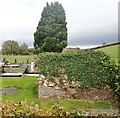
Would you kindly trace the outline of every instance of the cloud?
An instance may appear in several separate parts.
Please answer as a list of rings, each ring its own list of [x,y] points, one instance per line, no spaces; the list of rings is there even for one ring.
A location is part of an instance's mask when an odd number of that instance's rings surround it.
[[[74,44],[81,45],[81,42],[84,42],[86,45],[90,43],[95,43],[95,42],[99,44],[106,40],[106,42],[112,42],[117,40],[118,16],[118,0],[66,0],[58,0],[58,2],[62,3],[66,13],[67,26],[68,30],[68,40],[70,45]],[[45,6],[47,1],[50,3],[55,1],[57,0],[1,0],[0,3],[0,43],[1,45],[4,41],[9,39],[13,39],[21,43],[27,42],[26,43],[31,47],[33,43],[34,39],[33,35],[36,30],[36,28],[40,19],[42,11]]]

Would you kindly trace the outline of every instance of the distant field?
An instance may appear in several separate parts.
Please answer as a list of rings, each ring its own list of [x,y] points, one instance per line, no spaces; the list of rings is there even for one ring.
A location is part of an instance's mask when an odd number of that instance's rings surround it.
[[[30,63],[31,62],[36,60],[35,59],[36,55],[2,55],[3,58],[7,58],[5,59],[9,61],[9,63],[14,63],[16,58],[17,62],[18,63],[26,63],[28,59]],[[118,53],[118,48],[120,48],[120,43],[119,45],[115,45],[101,48],[97,49],[98,50],[99,50],[103,51],[107,54],[114,60],[118,61],[118,55],[119,51]]]
[[[105,52],[107,54],[114,60],[118,61],[118,55],[119,51],[118,53],[118,48],[120,48],[120,43],[119,45],[115,45],[106,47],[104,47],[96,50],[101,50]]]
[[[16,58],[17,62],[18,63],[26,63],[28,59],[30,63],[31,62],[36,60],[35,59],[36,55],[2,55],[2,58],[6,58],[6,60],[10,63],[14,63]]]

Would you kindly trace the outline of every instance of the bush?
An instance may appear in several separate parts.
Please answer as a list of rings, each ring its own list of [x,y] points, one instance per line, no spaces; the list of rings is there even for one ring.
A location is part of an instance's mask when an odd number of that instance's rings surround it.
[[[38,64],[40,72],[40,74],[42,74],[46,76],[46,78],[53,79],[55,78],[53,77],[61,77],[61,80],[64,76],[62,75],[67,75],[67,76],[70,81],[73,80],[77,80],[80,82],[80,86],[79,87],[84,90],[87,88],[96,87],[104,87],[107,85],[111,85],[112,87],[112,83],[111,82],[115,80],[116,74],[117,72],[116,65],[110,61],[110,57],[106,55],[102,52],[98,51],[91,51],[87,50],[89,51],[80,51],[64,53],[42,53],[38,55],[39,57]]]
[[[81,117],[79,116],[83,117],[87,116],[87,117],[91,116],[92,118],[92,116],[97,117],[105,117],[109,116],[110,117],[115,117],[113,116],[117,117],[118,116],[119,118],[119,114],[111,113],[112,114],[103,113],[97,114],[99,113],[90,113],[84,110],[84,109],[73,111],[69,111],[63,108],[58,105],[56,105],[49,109],[39,108],[38,109],[38,105],[34,106],[33,105],[29,106],[26,104],[27,103],[23,101],[15,103],[15,102],[10,101],[6,101],[3,105],[2,103],[2,106],[0,106],[2,108],[2,112],[0,111],[2,114],[1,113],[2,117],[34,117],[32,118],[37,117],[56,117],[54,116],[59,117]]]
[[[116,74],[116,78],[114,79],[113,80],[112,88],[113,88],[115,95],[117,95],[119,99],[119,103],[120,101],[120,64],[118,64],[117,66],[116,64],[117,70],[118,70]]]

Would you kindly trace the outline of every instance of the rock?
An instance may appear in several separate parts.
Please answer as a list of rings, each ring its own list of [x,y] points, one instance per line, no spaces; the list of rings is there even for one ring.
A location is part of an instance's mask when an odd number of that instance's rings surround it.
[[[70,86],[73,88],[75,88],[79,86],[79,82],[77,81],[72,81]]]
[[[48,80],[44,80],[44,83],[48,84]]]
[[[73,85],[77,83],[74,81],[71,82],[72,86]]]
[[[43,84],[43,81],[39,80],[41,81],[38,81],[38,84]]]
[[[60,87],[56,86],[55,89],[56,90],[60,90]]]
[[[99,100],[99,97],[97,96],[96,95],[94,99],[96,100]]]
[[[43,86],[47,87],[48,86],[46,82],[45,83],[44,81]]]
[[[44,75],[40,75],[40,78],[45,79],[45,76]]]
[[[38,83],[39,81],[43,81],[43,79],[41,78],[37,78]]]
[[[43,95],[42,98],[49,98],[51,96]]]
[[[55,78],[54,81],[57,85],[60,85],[60,82],[58,78]]]
[[[64,80],[63,79],[63,83],[66,83],[68,81]]]
[[[69,83],[67,82],[68,83],[64,83],[64,88],[68,88],[69,87]]]
[[[54,87],[54,84],[53,83],[49,83],[48,87],[49,86],[50,87]]]
[[[64,80],[68,80],[68,78],[66,74],[64,77]]]
[[[67,93],[71,95],[73,95],[77,93],[76,89],[71,88],[67,88]]]

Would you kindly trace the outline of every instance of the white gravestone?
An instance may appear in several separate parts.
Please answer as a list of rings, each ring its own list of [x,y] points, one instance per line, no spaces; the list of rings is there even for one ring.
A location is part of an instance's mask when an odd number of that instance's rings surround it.
[[[30,68],[31,72],[34,72],[35,63],[33,62],[31,62],[31,70]]]

